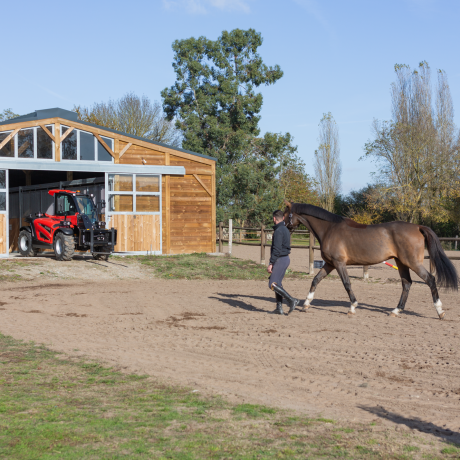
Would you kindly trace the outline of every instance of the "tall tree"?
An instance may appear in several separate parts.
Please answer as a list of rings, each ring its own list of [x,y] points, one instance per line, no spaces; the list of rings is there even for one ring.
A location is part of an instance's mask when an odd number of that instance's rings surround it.
[[[217,158],[217,199],[219,219],[231,217],[254,222],[264,220],[264,214],[278,205],[281,194],[278,178],[282,159],[286,152],[296,152],[290,135],[267,133],[260,137],[259,121],[263,98],[256,89],[262,85],[272,85],[284,75],[279,66],[267,67],[258,53],[258,49],[262,44],[261,34],[252,29],[246,30],[235,29],[229,32],[225,31],[215,42],[204,37],[178,40],[173,43],[174,58],[173,67],[176,74],[176,83],[162,91],[163,106],[169,120],[176,118],[176,126],[183,132],[183,147],[190,150]]]
[[[335,199],[340,192],[341,184],[341,170],[340,151],[338,127],[331,113],[324,114],[319,125],[319,146],[315,153],[315,161],[314,166],[316,179],[318,183],[318,187],[321,207],[329,211],[333,212]]]
[[[15,113],[10,109],[4,109],[3,112],[0,112],[0,122],[15,118],[19,116],[20,115]]]
[[[116,101],[110,100],[107,102],[96,103],[89,108],[77,106],[73,109],[78,115],[81,120],[89,122],[137,136],[178,147],[181,147],[181,133],[175,126],[173,121],[168,121],[163,112],[161,104],[156,101],[153,102],[146,96],[139,97],[133,93],[128,93]]]
[[[442,70],[438,72],[435,103],[433,108],[432,98],[431,71],[429,66],[424,60],[414,72],[406,65],[395,65],[396,80],[392,85],[392,120],[383,122],[374,120],[373,128],[374,138],[365,145],[365,157],[371,158],[377,165],[377,181],[379,186],[374,189],[369,203],[375,210],[395,212],[397,219],[416,223],[428,220],[444,222],[450,218],[449,203],[460,195],[458,180],[460,154],[458,133],[453,122],[453,106],[446,74]]]

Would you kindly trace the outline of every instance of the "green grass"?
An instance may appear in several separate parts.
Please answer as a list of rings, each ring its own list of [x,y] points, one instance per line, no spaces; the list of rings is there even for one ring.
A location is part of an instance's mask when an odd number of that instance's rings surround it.
[[[312,418],[261,405],[243,404],[233,405],[218,397],[202,397],[191,389],[166,386],[144,375],[128,375],[92,362],[69,358],[32,343],[24,343],[0,334],[0,459],[7,459],[201,459],[252,459],[357,458],[403,458],[406,452],[413,452],[409,439],[389,430],[373,434],[371,427],[356,423],[346,424],[320,417]],[[426,445],[423,454],[440,455],[440,445]],[[444,449],[447,455],[455,452],[450,447]]]
[[[130,259],[135,259],[145,266],[152,269],[157,277],[168,279],[209,279],[226,280],[231,279],[254,280],[267,280],[269,276],[266,267],[251,260],[245,260],[234,258],[209,256],[205,253],[196,253],[192,254],[169,256],[134,256]],[[307,278],[308,274],[301,272],[295,272],[289,269],[286,274],[286,278]]]

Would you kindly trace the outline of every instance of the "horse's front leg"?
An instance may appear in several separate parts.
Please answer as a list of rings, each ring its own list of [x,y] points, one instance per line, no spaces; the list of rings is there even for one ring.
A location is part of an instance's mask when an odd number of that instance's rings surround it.
[[[312,300],[313,300],[315,291],[317,286],[321,280],[325,278],[333,269],[334,271],[334,266],[327,263],[325,263],[325,264],[318,273],[315,277],[313,281],[309,292],[302,308],[301,311],[305,312],[309,307]]]
[[[338,272],[344,286],[349,296],[351,304],[350,309],[347,315],[355,315],[355,310],[358,305],[357,300],[351,288],[351,284],[347,270],[345,264],[336,264],[336,268]]]

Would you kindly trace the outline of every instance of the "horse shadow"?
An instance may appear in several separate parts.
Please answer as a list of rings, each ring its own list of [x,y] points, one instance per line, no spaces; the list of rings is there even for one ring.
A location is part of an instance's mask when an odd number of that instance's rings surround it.
[[[256,307],[237,298],[245,298],[264,301],[275,304],[276,300],[274,297],[236,294],[216,293],[219,297],[220,296],[225,298],[214,297],[210,297],[210,299],[215,299],[232,307],[254,312],[267,313],[276,313]],[[350,305],[350,301],[337,301],[318,299],[314,299],[311,304],[309,310],[319,310],[328,311],[344,315],[347,315]],[[396,307],[387,307],[358,302],[358,313],[360,308],[361,309],[369,311],[376,311],[388,314]],[[427,317],[415,312],[404,310],[404,315],[426,318]],[[346,311],[334,310],[330,309],[334,307],[341,307],[346,308]],[[302,307],[303,302],[296,308],[298,309]],[[272,308],[276,308],[274,304]]]
[[[451,430],[447,428],[442,427],[430,422],[424,421],[418,418],[408,418],[394,412],[388,411],[381,406],[370,407],[368,406],[357,406],[361,409],[382,418],[390,421],[396,424],[403,425],[421,432],[429,433],[437,437],[442,439],[450,444],[460,447],[460,432]]]

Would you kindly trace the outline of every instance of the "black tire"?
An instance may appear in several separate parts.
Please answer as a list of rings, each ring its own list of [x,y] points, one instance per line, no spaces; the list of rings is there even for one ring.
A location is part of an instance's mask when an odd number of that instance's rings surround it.
[[[39,251],[33,248],[31,231],[30,233],[28,230],[22,230],[19,235],[18,242],[18,249],[20,254],[25,257],[35,257]]]
[[[75,246],[74,237],[70,235],[67,235],[61,232],[60,232],[55,235],[54,242],[54,250],[57,261],[70,261],[74,254],[75,250]]]
[[[98,254],[96,251],[94,254],[93,252],[93,257],[95,260],[108,261],[110,254]],[[107,246],[103,246],[101,249],[101,252],[111,252],[111,247]]]

